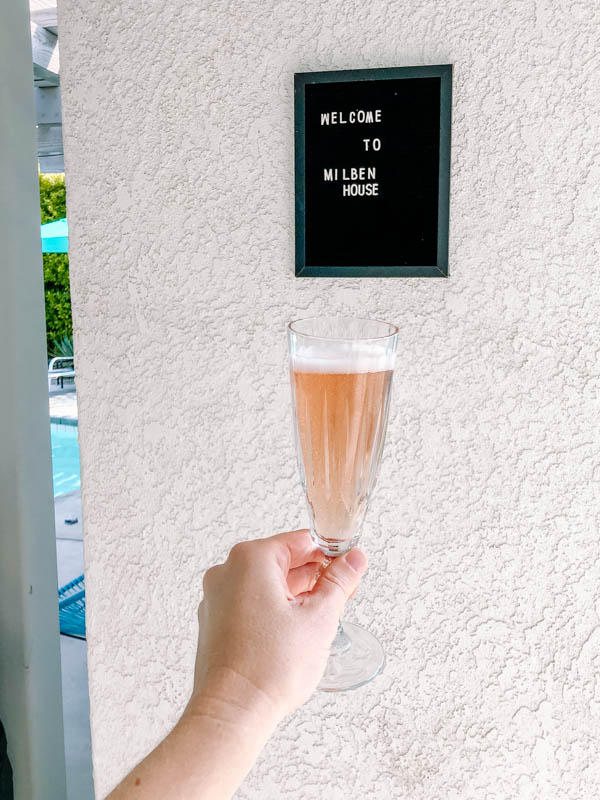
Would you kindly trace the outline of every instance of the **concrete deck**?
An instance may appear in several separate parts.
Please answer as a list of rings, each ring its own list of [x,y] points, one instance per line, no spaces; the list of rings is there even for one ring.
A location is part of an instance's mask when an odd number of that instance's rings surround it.
[[[94,800],[91,754],[91,743],[89,717],[89,702],[86,641],[60,635],[61,652],[64,729],[67,776],[67,800]],[[81,514],[81,497],[80,490],[55,498],[55,516],[57,559],[57,582],[59,587],[72,580],[84,572],[84,565]],[[67,519],[77,519],[76,524],[66,524]]]
[[[68,540],[77,540],[82,541],[83,537],[82,524],[81,495],[80,489],[55,498],[54,506],[55,510],[55,527],[57,540],[63,539]],[[74,518],[78,521],[73,524],[66,523],[66,520],[73,520]],[[60,562],[58,568],[60,584],[61,567]],[[81,560],[81,569],[79,575],[83,570],[83,554]],[[70,578],[68,577],[63,583],[67,582]]]
[[[62,671],[63,708],[67,781],[67,800],[94,800],[89,715],[89,702],[86,641],[60,635]],[[60,587],[82,574],[84,569],[81,492],[78,490],[55,498],[55,518],[57,561],[57,582]],[[66,383],[64,389],[53,386],[49,394],[49,408],[52,421],[77,425],[77,398],[73,384]],[[70,525],[66,520],[78,520]]]
[[[65,636],[60,636],[62,670],[63,713],[66,765],[67,789],[67,800],[94,800],[89,719],[89,700],[87,672],[86,642]]]
[[[53,391],[49,394],[49,408],[51,421],[69,424],[77,424],[78,413],[77,404],[77,396],[73,386],[62,390],[58,389]]]
[[[62,670],[63,714],[65,733],[65,754],[67,765],[67,800],[94,800],[94,785],[92,777],[92,751],[90,733],[90,704],[87,674],[87,643],[82,639],[74,639],[68,636],[60,636],[60,649]],[[83,573],[83,533],[81,523],[81,491],[76,491],[54,499],[54,515],[56,530],[56,554],[58,586],[62,586]],[[65,523],[67,519],[78,519],[74,525]]]

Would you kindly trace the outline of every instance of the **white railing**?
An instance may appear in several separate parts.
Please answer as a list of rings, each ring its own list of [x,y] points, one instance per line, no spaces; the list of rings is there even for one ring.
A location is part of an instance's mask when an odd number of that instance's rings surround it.
[[[74,358],[66,356],[62,357],[58,356],[51,359],[48,365],[48,387],[50,390],[52,380],[56,380],[58,385],[59,381],[62,389],[64,386],[64,378],[75,378],[74,363]],[[56,363],[69,362],[71,365],[67,367],[56,367]]]

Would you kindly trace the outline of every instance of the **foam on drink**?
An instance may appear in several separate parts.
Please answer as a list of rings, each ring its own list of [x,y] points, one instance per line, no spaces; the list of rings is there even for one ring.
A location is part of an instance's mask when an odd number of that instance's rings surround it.
[[[378,352],[374,352],[372,348],[361,347],[361,343],[350,340],[333,342],[324,347],[322,343],[317,347],[310,344],[298,343],[291,359],[293,371],[303,372],[338,374],[347,374],[381,372],[393,370],[395,362],[395,352],[391,350],[386,352],[382,347]]]

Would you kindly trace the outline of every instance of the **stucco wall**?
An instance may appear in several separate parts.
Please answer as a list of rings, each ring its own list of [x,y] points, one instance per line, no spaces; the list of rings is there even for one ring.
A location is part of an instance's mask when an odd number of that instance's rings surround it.
[[[283,325],[291,318],[334,311],[374,315],[400,324],[401,344],[387,449],[363,540],[372,566],[347,616],[369,626],[384,641],[389,660],[383,677],[358,692],[337,696],[317,695],[276,734],[238,795],[245,800],[341,798],[590,799],[600,792],[599,394],[598,184],[600,177],[599,5],[593,0],[566,3],[351,0],[175,3],[60,0],[61,60],[82,456],[93,747],[97,791],[100,797],[167,731],[187,698],[195,643],[195,613],[204,567],[223,558],[235,540],[296,527],[305,521],[292,441]],[[423,64],[454,63],[450,279],[295,279],[293,275],[293,71]]]

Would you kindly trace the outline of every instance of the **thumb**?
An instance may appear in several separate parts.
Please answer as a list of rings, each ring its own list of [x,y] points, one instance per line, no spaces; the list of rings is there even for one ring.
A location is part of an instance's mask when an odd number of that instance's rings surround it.
[[[341,615],[345,602],[357,588],[361,578],[367,567],[367,557],[359,548],[353,548],[346,555],[335,558],[327,568],[321,574],[311,593],[316,605],[324,604],[333,606],[337,614]]]

